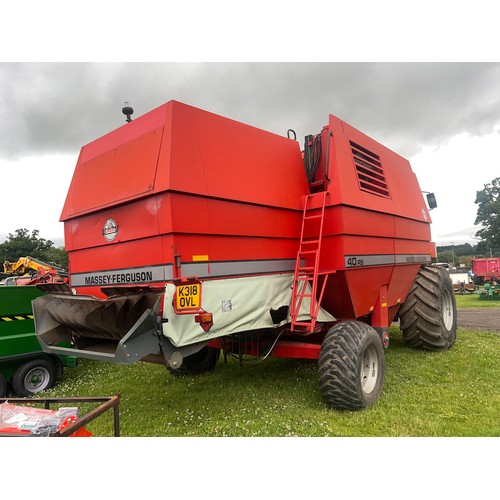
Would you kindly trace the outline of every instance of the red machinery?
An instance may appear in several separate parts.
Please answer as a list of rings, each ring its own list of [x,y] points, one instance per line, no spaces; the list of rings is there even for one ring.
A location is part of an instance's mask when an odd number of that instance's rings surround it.
[[[500,281],[500,258],[472,258],[471,261],[471,269],[474,276],[474,281],[476,285],[481,285],[487,282]]]
[[[77,356],[127,363],[141,360],[165,363],[172,373],[198,372],[214,368],[221,350],[241,355],[318,358],[321,390],[327,403],[336,408],[362,408],[376,401],[382,389],[384,374],[383,346],[389,345],[388,326],[398,318],[409,346],[438,350],[447,349],[455,342],[456,310],[451,279],[441,268],[428,265],[436,252],[430,237],[430,214],[408,161],[331,114],[320,134],[307,136],[303,153],[297,142],[172,100],[82,148],[61,216],[65,226],[65,245],[70,257],[70,284],[76,294],[50,294],[33,301],[37,333],[46,351],[67,353],[56,344],[71,340]]]

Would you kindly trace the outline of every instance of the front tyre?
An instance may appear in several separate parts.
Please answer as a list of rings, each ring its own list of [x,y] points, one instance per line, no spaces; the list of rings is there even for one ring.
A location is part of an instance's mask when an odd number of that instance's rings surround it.
[[[375,330],[367,324],[357,321],[346,321],[335,324],[328,332],[323,341],[318,362],[318,368],[319,382],[322,395],[326,403],[334,409],[357,410],[365,408],[373,404],[380,396],[383,385],[385,369],[384,351],[381,339]]]
[[[455,296],[452,281],[448,272],[441,266],[423,266],[420,270],[410,291],[399,312],[400,325],[406,345],[412,348],[419,348],[434,351],[444,351],[452,347],[456,340],[457,316]]]

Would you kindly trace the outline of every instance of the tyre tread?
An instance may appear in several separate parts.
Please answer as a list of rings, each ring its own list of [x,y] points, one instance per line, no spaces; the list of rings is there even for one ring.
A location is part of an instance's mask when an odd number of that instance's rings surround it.
[[[450,277],[442,267],[423,266],[420,270],[407,298],[399,311],[400,325],[406,345],[410,347],[434,351],[440,351],[449,349],[455,341],[456,335],[456,305],[452,306],[454,317],[452,326],[449,332],[445,327],[442,317],[443,297],[443,292],[445,288],[453,295],[453,288]]]
[[[380,346],[382,355],[379,359],[379,366],[381,381],[377,390],[367,398],[360,388],[359,371],[358,373],[363,341],[370,335],[378,342],[380,341],[376,332],[367,324],[357,321],[347,321],[338,323],[332,327],[325,337],[321,349],[318,365],[318,370],[320,390],[327,404],[337,409],[354,410],[362,409],[375,401],[380,393],[382,388],[384,369],[383,350]]]

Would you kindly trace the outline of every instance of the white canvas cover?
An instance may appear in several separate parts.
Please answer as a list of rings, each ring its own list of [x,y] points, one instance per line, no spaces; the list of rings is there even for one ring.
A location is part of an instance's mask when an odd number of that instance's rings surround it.
[[[163,333],[174,345],[178,347],[234,333],[279,326],[273,323],[270,313],[270,309],[276,310],[283,306],[290,306],[292,291],[293,273],[202,281],[202,309],[213,314],[213,325],[209,332],[205,332],[199,324],[195,323],[193,314],[178,315],[174,312],[173,305],[175,286],[172,282],[167,284],[164,301],[163,318],[169,320],[163,324]],[[308,298],[304,298],[299,319],[308,321],[309,317],[309,308],[310,302]],[[318,318],[318,322],[330,322],[336,319],[321,308]],[[290,316],[280,324],[285,324],[291,321]]]

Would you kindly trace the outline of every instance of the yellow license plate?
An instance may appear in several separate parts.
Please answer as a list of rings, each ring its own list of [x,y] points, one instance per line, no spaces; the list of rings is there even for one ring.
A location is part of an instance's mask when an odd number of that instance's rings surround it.
[[[175,306],[175,311],[182,313],[182,312],[199,311],[201,308],[201,283],[191,283],[187,284],[177,285],[176,289]]]

